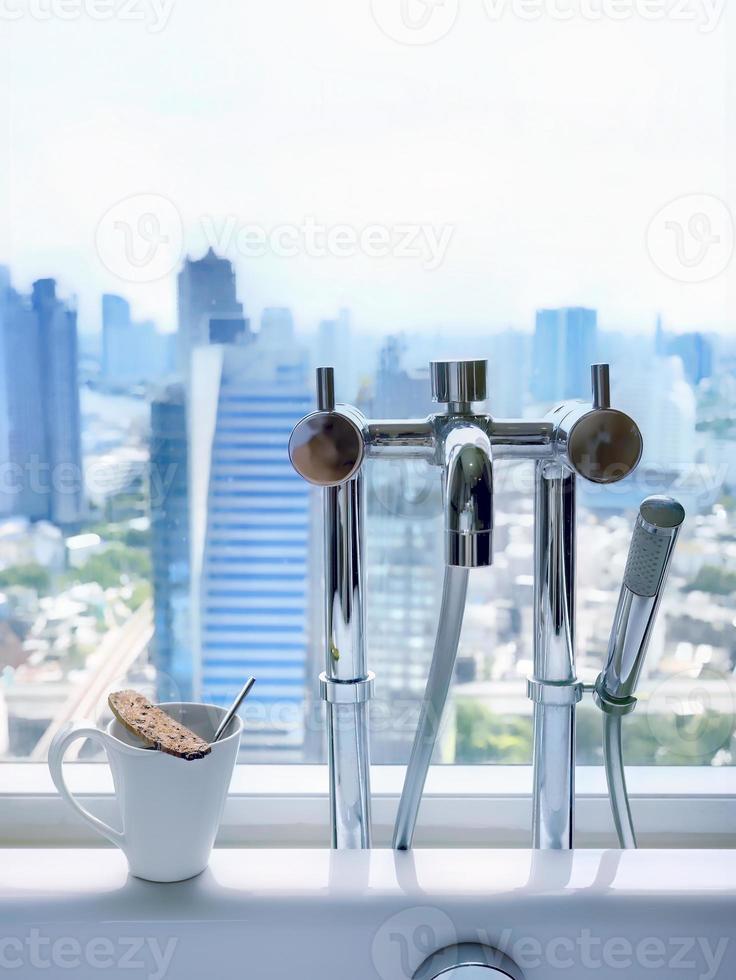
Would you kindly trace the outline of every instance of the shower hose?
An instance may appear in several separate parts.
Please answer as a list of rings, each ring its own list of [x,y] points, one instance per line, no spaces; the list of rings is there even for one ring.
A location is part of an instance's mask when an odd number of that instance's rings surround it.
[[[622,742],[622,714],[604,713],[604,732],[603,743],[605,768],[613,819],[621,848],[636,848],[637,846],[625,777]]]
[[[438,624],[432,660],[419,720],[396,818],[393,845],[395,849],[404,850],[411,846],[418,812],[429,766],[436,742],[445,705],[454,670],[466,599],[469,569],[446,565]]]

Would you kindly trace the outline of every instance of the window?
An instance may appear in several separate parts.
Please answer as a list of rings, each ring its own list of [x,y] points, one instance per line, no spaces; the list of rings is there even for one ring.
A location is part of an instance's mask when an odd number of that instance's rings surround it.
[[[419,416],[432,411],[426,365],[432,357],[489,357],[491,414],[536,417],[561,398],[587,397],[589,363],[610,360],[615,404],[638,419],[647,444],[637,475],[609,489],[580,486],[577,648],[580,679],[594,681],[605,653],[637,503],[658,490],[680,497],[688,513],[642,681],[643,702],[627,727],[627,759],[634,764],[733,765],[736,703],[736,348],[733,337],[733,167],[726,166],[734,95],[727,73],[729,24],[707,5],[573,4],[341,2],[273,4],[140,0],[132,4],[0,3],[0,261],[0,758],[43,760],[54,730],[75,715],[102,717],[107,690],[129,685],[158,698],[228,702],[250,672],[259,680],[245,711],[244,762],[323,762],[324,740],[316,678],[321,668],[320,501],[289,465],[286,447],[291,426],[314,406],[313,367],[333,363],[340,397],[374,416]],[[432,648],[443,569],[438,473],[425,466],[372,461],[367,467],[369,650],[377,681],[372,753],[379,764],[406,760]],[[532,649],[532,485],[529,465],[498,463],[494,569],[473,573],[454,687],[439,751],[443,763],[530,763],[531,709],[525,690]],[[589,704],[578,713],[580,762],[600,762],[600,718]]]

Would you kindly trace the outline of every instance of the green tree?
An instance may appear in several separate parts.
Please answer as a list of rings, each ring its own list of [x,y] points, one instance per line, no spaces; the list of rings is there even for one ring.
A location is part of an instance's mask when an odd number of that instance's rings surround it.
[[[729,761],[722,751],[730,752],[731,761],[736,764],[736,739],[733,716],[710,711],[697,715],[648,715],[645,704],[641,704],[638,709],[625,718],[623,729],[624,752],[627,765],[711,765],[718,754],[720,760]],[[530,764],[532,756],[533,725],[531,716],[513,716],[496,714],[483,704],[469,699],[458,699],[456,718],[456,762],[462,764],[485,763],[512,764]],[[577,762],[581,765],[601,765],[603,760],[602,744],[603,716],[589,701],[578,708],[576,723]]]
[[[111,588],[119,586],[123,578],[135,580],[150,578],[150,558],[147,551],[128,547],[118,542],[114,542],[103,552],[91,556],[79,569],[69,575],[71,581],[84,582],[97,582],[104,588]]]
[[[0,590],[14,586],[20,586],[35,589],[37,593],[44,595],[48,594],[50,587],[50,576],[48,571],[40,565],[35,563],[32,563],[13,567],[0,571]]]
[[[474,700],[458,699],[456,713],[456,762],[460,764],[483,763],[530,764],[532,755],[532,720],[530,716],[497,715],[484,705]]]
[[[694,580],[685,587],[685,591],[700,591],[718,595],[729,595],[736,591],[736,572],[705,564],[698,572]]]

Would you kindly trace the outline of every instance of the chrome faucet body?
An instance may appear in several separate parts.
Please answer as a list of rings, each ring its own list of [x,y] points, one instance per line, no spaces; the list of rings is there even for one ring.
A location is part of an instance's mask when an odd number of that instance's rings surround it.
[[[298,473],[325,490],[326,671],[322,676],[322,694],[327,702],[333,846],[370,847],[370,804],[367,703],[373,686],[365,655],[364,609],[362,467],[366,459],[420,458],[439,468],[442,476],[446,570],[488,567],[493,561],[493,465],[498,459],[531,460],[536,462],[535,592],[534,673],[527,692],[534,703],[534,846],[566,849],[572,845],[574,793],[574,714],[582,689],[575,676],[574,641],[575,498],[576,476],[598,483],[615,482],[634,470],[642,454],[641,434],[631,418],[609,407],[608,365],[594,365],[592,402],[566,401],[541,420],[495,420],[491,415],[473,410],[473,404],[486,400],[486,361],[431,362],[433,400],[447,404],[447,411],[415,420],[367,420],[352,406],[334,405],[332,369],[318,368],[319,409],[296,424],[290,442],[290,457]],[[436,732],[437,717],[433,729],[418,732],[397,820],[396,847],[409,846]],[[457,636],[449,665],[429,673],[439,685],[426,693],[435,715],[444,705],[457,646]],[[354,729],[349,740],[335,726],[339,707],[348,704]],[[454,592],[465,595],[459,579]]]

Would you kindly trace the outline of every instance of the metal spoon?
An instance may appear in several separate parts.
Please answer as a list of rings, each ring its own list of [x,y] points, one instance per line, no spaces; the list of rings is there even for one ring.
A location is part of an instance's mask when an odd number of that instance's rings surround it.
[[[212,740],[212,743],[217,742],[221,737],[243,701],[247,697],[256,681],[255,677],[250,677],[246,682],[234,701],[218,727]]]

